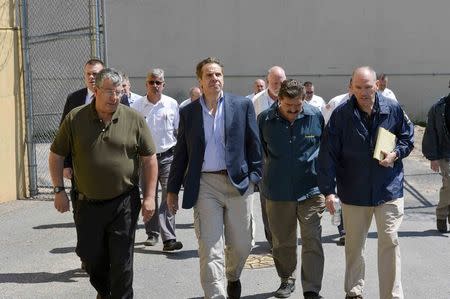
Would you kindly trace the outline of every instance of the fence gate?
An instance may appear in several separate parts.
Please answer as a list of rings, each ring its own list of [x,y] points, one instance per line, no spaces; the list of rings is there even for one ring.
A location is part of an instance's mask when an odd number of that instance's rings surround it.
[[[20,0],[19,11],[21,19],[25,80],[27,132],[27,139],[29,174],[30,181],[29,190],[32,197],[49,192],[52,185],[48,169],[48,156],[50,144],[54,137],[59,124],[67,94],[84,87],[83,72],[84,63],[91,57],[104,58],[106,52],[104,22],[104,0]]]

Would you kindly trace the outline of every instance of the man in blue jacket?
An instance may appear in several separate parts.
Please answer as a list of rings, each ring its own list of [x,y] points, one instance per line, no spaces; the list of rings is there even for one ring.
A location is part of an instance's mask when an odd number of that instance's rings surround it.
[[[282,298],[288,298],[295,288],[297,257],[297,221],[299,222],[302,240],[302,257],[301,276],[304,299],[324,298],[319,295],[323,275],[324,257],[321,239],[322,228],[320,223],[325,206],[324,197],[320,192],[317,184],[316,163],[324,121],[320,111],[305,101],[305,89],[297,80],[289,79],[282,82],[279,94],[279,101],[258,115],[258,122],[261,142],[265,156],[265,162],[261,187],[261,193],[266,199],[266,210],[273,243],[273,256],[276,268],[282,283],[275,293],[275,297]]]
[[[413,147],[413,125],[397,103],[377,93],[376,72],[370,67],[365,66],[355,69],[352,76],[352,85],[353,97],[335,110],[325,129],[320,149],[318,175],[320,191],[326,196],[325,202],[332,215],[335,210],[333,204],[337,184],[337,194],[342,203],[346,233],[345,255],[346,259],[345,286],[346,298],[362,298],[365,271],[363,254],[367,235],[373,216],[375,216],[378,234],[378,266],[380,298],[404,298],[401,282],[401,267],[399,241],[397,232],[402,221],[404,208],[403,197],[403,170],[402,159],[409,155]],[[384,158],[380,161],[373,159],[374,148],[376,144],[377,132],[381,126],[396,136],[396,147],[390,152],[382,152]]]
[[[442,233],[447,233],[447,220],[450,224],[450,132],[450,94],[447,96],[442,98],[430,108],[428,115],[427,127],[426,127],[422,142],[422,151],[424,155],[430,162],[430,167],[433,171],[438,172],[440,171],[442,175],[442,186],[439,195],[439,201],[436,209],[437,227],[438,231]]]

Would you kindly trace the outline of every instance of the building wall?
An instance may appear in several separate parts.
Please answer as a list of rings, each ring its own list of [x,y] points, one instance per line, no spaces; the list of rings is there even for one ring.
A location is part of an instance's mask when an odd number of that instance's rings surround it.
[[[23,104],[20,59],[19,36],[17,28],[14,27],[14,0],[0,0],[0,38],[1,42],[0,63],[0,142],[0,202],[14,200],[25,196],[25,164],[24,129]]]
[[[432,5],[421,0],[373,1],[345,0],[338,1],[252,0],[186,0],[182,1],[142,0],[116,1],[106,1],[109,64],[125,71],[130,74],[134,88],[138,93],[145,93],[145,75],[150,67],[157,66],[166,69],[167,81],[166,92],[180,101],[187,97],[187,91],[195,82],[194,69],[197,62],[206,56],[215,56],[221,59],[225,66],[225,90],[245,95],[250,93],[252,81],[256,78],[264,76],[269,66],[280,65],[286,69],[288,76],[315,82],[317,93],[327,100],[344,91],[353,68],[362,65],[372,65],[376,71],[390,74],[390,86],[413,119],[424,118],[429,107],[438,97],[448,93],[448,80],[450,76],[450,61],[448,57],[450,42],[448,12],[450,8],[450,2],[443,0],[434,0]]]

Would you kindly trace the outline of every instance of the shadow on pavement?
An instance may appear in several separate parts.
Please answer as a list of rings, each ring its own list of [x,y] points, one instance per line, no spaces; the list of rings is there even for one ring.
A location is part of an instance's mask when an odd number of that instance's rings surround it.
[[[405,179],[404,182],[404,190],[408,192],[421,203],[422,203],[424,207],[431,207],[434,205],[429,201],[413,186]]]
[[[62,228],[74,228],[75,226],[76,225],[72,222],[68,223],[63,223],[49,224],[41,225],[33,227],[33,229],[45,229]]]
[[[40,272],[30,273],[0,273],[0,283],[17,283],[22,284],[33,283],[31,284],[37,283],[60,282],[77,282],[76,278],[88,277],[87,273],[80,269],[74,269],[59,273]]]
[[[169,252],[160,250],[152,249],[148,249],[148,247],[136,247],[135,245],[134,252],[137,253],[146,254],[163,255],[167,257],[168,259],[179,260],[184,260],[194,258],[198,258],[198,254],[197,250],[185,250],[175,251]]]
[[[55,248],[50,251],[50,253],[55,254],[62,254],[71,253],[75,252],[75,247],[62,247],[60,248]]]

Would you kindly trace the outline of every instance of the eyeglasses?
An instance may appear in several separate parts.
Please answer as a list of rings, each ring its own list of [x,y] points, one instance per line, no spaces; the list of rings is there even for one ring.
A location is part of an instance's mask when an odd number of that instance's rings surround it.
[[[161,81],[151,80],[147,82],[151,85],[157,84],[155,85],[159,86],[165,82],[163,81]]]
[[[99,88],[103,90],[103,91],[106,95],[111,97],[112,96],[122,97],[125,93],[125,91],[123,90],[119,91],[103,89],[104,88]]]

